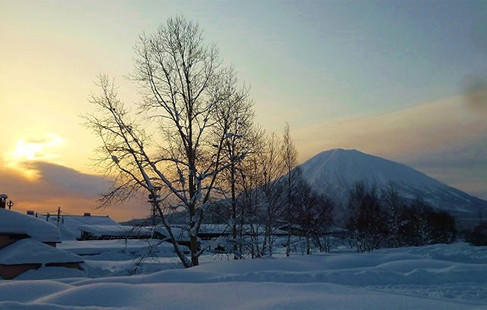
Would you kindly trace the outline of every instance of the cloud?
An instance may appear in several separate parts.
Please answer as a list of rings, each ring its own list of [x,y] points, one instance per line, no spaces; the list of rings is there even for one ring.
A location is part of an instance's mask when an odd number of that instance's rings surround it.
[[[103,215],[107,214],[117,219],[125,219],[147,215],[143,202],[131,201],[106,209],[96,209],[99,205],[98,201],[99,195],[110,187],[111,181],[103,176],[88,174],[63,166],[47,162],[37,161],[22,163],[27,169],[37,171],[38,179],[27,178],[14,169],[6,168],[0,169],[0,192],[8,194],[15,203],[14,208],[19,211],[34,210],[41,213],[49,212],[54,213],[60,205],[64,214],[81,214],[85,212],[90,212]]]
[[[410,159],[407,163],[412,166],[426,173],[436,177],[450,185],[465,190],[474,195],[487,200],[487,182],[485,177],[487,174],[487,136],[485,137],[480,137],[463,145],[450,149],[446,152],[435,152],[429,153],[417,158]]]
[[[461,98],[457,97],[448,100],[417,106],[401,111],[383,114],[329,121],[309,127],[295,130],[294,135],[296,143],[303,159],[311,157],[316,153],[327,149],[339,147],[350,148],[357,148],[367,152],[401,158],[433,151],[445,150],[453,144],[462,144],[470,140],[474,140],[487,133],[487,123],[473,117],[471,112],[466,109],[461,102]]]
[[[35,170],[38,172],[41,182],[43,182],[62,192],[69,194],[74,194],[86,197],[95,197],[109,189],[110,184],[109,180],[101,176],[85,174],[73,169],[59,165],[51,163],[39,161],[27,162],[23,165],[30,170]]]
[[[25,143],[32,144],[41,144],[54,145],[58,145],[62,143],[63,139],[57,135],[53,134],[46,134],[42,137],[38,137],[25,139]]]
[[[472,109],[474,113],[480,113],[481,118],[487,116],[487,77],[476,76],[474,77],[470,77],[466,82],[464,93],[465,101],[468,107]]]
[[[378,155],[410,165],[446,183],[487,199],[487,180],[477,176],[481,174],[487,175],[487,122],[465,104],[463,96],[420,105],[396,112],[329,121],[309,127],[294,131],[295,142],[303,161],[319,152],[333,148],[354,148],[369,153]]]

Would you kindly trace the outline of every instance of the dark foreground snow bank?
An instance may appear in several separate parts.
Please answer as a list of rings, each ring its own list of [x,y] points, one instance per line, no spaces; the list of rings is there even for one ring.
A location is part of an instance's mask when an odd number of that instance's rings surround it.
[[[487,309],[487,248],[474,247],[461,243],[449,245],[439,245],[417,248],[389,249],[367,254],[337,254],[266,259],[207,263],[187,270],[179,269],[166,270],[150,274],[124,277],[80,278],[50,280],[0,281],[0,309],[281,309],[427,309],[457,310],[466,309]]]

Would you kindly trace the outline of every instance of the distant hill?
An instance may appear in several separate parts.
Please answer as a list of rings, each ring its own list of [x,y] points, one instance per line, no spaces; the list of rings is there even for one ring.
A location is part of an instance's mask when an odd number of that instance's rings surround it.
[[[327,194],[331,198],[339,205],[344,206],[347,201],[350,190],[356,182],[362,181],[371,186],[375,186],[379,191],[387,188],[390,183],[394,184],[403,198],[410,199],[420,197],[429,204],[436,209],[446,211],[464,221],[478,221],[479,211],[487,217],[487,201],[475,197],[449,186],[405,165],[355,150],[333,149],[318,154],[299,166],[301,170],[303,178],[318,192]]]

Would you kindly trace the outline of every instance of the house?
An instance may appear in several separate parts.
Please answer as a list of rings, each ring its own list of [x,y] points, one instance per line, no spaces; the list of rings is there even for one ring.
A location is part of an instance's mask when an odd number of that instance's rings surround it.
[[[115,221],[108,216],[96,216],[89,213],[85,213],[84,215],[62,215],[59,219],[55,216],[48,217],[48,221],[58,227],[60,236],[62,240],[74,240],[82,238],[83,231],[82,228],[89,225],[102,226],[115,226],[117,227],[121,225]]]
[[[58,231],[56,226],[35,217],[22,214],[0,208],[0,276],[4,279],[12,279],[28,270],[54,266],[81,269],[82,258],[75,254],[62,250],[56,248],[56,244],[61,242]]]
[[[201,223],[200,228],[197,236],[203,240],[210,240],[216,238],[218,238],[224,236],[230,236],[232,232],[232,230],[230,226],[226,224],[202,224]]]
[[[0,276],[4,279],[13,279],[27,270],[36,269],[43,267],[63,267],[81,269],[81,265],[83,261],[81,257],[75,254],[55,248],[46,244],[30,238],[25,238],[0,249]]]
[[[190,235],[188,231],[182,227],[175,226],[171,226],[171,230],[174,237],[177,243],[181,245],[189,247],[190,245]],[[154,238],[160,239],[164,240],[168,242],[171,242],[170,237],[170,235],[166,228],[162,225],[157,225],[159,226],[154,227]]]
[[[123,226],[119,224],[114,225],[81,225],[77,228],[81,231],[81,236],[77,240],[100,240],[123,239],[148,239],[152,237],[152,232],[148,229],[143,227],[127,226]]]
[[[61,240],[56,226],[48,223],[37,218],[12,211],[0,208],[0,249],[19,240],[26,238],[30,238],[54,247],[61,242]]]

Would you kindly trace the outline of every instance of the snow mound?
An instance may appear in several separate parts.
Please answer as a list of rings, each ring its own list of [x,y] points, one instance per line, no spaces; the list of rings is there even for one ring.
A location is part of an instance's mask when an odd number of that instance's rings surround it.
[[[323,283],[314,284],[266,283],[207,283],[203,284],[185,283],[131,285],[109,283],[111,284],[96,284],[84,286],[76,289],[69,289],[44,298],[37,299],[34,303],[85,307],[94,305],[111,309],[118,309],[122,307],[132,307],[138,309],[196,309],[280,309],[357,309],[358,304],[363,309],[389,310],[393,304],[395,309],[438,309],[451,310],[472,309],[472,305],[463,305],[458,303],[407,296],[386,294],[365,289],[344,287],[338,285]]]
[[[81,278],[86,277],[86,271],[75,268],[62,267],[46,266],[43,267],[38,269],[31,269],[24,272],[16,277],[15,276],[15,280],[33,280],[56,279],[61,279],[64,281],[68,281],[65,279],[69,279],[69,281],[73,281],[78,280]]]
[[[73,286],[55,281],[45,280],[41,280],[39,281],[31,281],[28,286],[28,289],[26,289],[25,283],[21,281],[6,281],[0,282],[0,300],[17,301],[29,302],[44,296],[48,295],[71,288]]]
[[[487,308],[487,247],[473,247],[464,243],[378,250],[372,253],[340,253],[247,260],[231,260],[216,262],[208,256],[202,257],[202,265],[188,269],[171,269],[143,275],[69,279],[60,279],[56,281],[20,281],[0,282],[0,309],[183,309],[340,309],[344,310],[359,309],[411,309],[420,310],[433,309],[478,310]],[[96,261],[101,264],[109,264],[108,261]],[[23,297],[24,290],[31,292]],[[88,269],[93,262],[87,261]],[[75,248],[73,241],[69,246]],[[120,266],[126,262],[119,261]]]
[[[4,248],[0,252],[0,265],[34,264],[63,263],[80,263],[84,260],[78,255],[53,247],[32,239],[27,238],[18,241]]]

